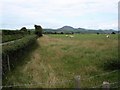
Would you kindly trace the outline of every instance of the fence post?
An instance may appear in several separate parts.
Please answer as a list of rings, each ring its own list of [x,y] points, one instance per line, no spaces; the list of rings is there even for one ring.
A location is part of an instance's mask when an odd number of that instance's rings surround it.
[[[7,55],[7,59],[8,65],[8,70],[11,71],[10,67],[9,56],[10,55]]]
[[[75,76],[75,86],[76,90],[80,90],[80,76]]]
[[[2,90],[2,86],[0,86],[0,90]]]
[[[104,81],[103,84],[103,89],[105,90],[109,90],[110,89],[110,85],[109,82]]]

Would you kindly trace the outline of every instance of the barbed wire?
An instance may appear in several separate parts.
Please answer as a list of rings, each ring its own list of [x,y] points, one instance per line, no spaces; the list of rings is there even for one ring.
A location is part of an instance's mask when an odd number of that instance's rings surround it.
[[[95,78],[95,77],[107,75],[118,71],[120,70],[115,70],[110,72],[109,72],[96,75],[83,79],[81,80],[91,79]]]
[[[4,86],[0,86],[1,87],[19,87],[30,86],[34,86],[32,85],[36,86],[34,85],[40,85],[45,84],[43,85],[48,84],[59,84],[69,82],[73,81],[71,80],[65,80],[67,81],[55,82],[43,83],[38,83],[34,84],[36,83],[26,84],[22,84],[12,85]]]
[[[109,83],[109,85],[114,85],[120,83],[120,81],[117,82]],[[91,88],[99,88],[103,86],[103,84],[100,84],[102,85],[98,85]],[[118,87],[120,87],[119,85]],[[113,86],[113,88],[114,88],[114,87]]]
[[[31,86],[35,85],[33,86],[37,85],[46,84],[46,83],[38,83],[36,84],[22,84],[14,85],[4,86],[0,86],[0,90],[1,88],[5,88],[8,87],[6,88],[15,87],[22,87],[27,86]],[[109,85],[114,85],[120,83],[120,81],[118,82],[109,83]],[[91,88],[99,88],[103,86],[103,84],[100,84],[102,85],[98,85]],[[59,83],[71,82],[71,80],[67,80],[69,81],[60,82],[56,82]],[[120,87],[120,86],[116,86],[118,87],[113,87],[111,88],[116,88]],[[55,83],[51,83],[54,84],[57,84]],[[52,84],[50,83],[48,83],[48,84]]]
[[[60,82],[56,82],[42,83],[38,83],[24,84],[20,84],[14,85],[0,86],[1,87],[20,87],[29,86],[38,85],[45,84],[43,85],[48,84],[61,84],[73,81],[73,79],[68,79],[70,80],[65,80]],[[114,72],[118,71],[120,70],[115,70],[111,72],[104,73],[97,75],[89,77],[90,78],[80,79],[81,80],[85,80],[94,78],[98,76],[102,76],[110,74]],[[94,88],[101,87],[103,84],[101,85],[97,85],[99,86],[91,87]],[[119,82],[113,82],[115,83],[110,83],[110,85],[117,83]],[[80,75],[75,75],[78,76]]]
[[[116,86],[118,87],[112,87],[115,88],[120,88],[120,86]]]
[[[13,85],[3,86],[1,86],[6,88],[7,87],[19,87],[30,86],[37,85],[46,84],[44,83],[39,83],[35,84],[31,83],[33,84],[21,84]]]

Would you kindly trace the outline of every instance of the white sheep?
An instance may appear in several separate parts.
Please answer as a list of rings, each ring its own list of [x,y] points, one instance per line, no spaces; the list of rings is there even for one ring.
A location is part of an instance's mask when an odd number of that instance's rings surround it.
[[[68,35],[65,36],[68,37]]]
[[[73,35],[69,35],[70,39],[71,38],[75,37]]]
[[[111,36],[107,35],[106,37],[109,38]]]

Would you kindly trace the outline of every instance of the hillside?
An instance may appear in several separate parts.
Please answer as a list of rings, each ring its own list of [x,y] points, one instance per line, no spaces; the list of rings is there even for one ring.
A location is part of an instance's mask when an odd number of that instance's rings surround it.
[[[74,30],[74,28],[70,26],[62,26],[64,27],[57,29],[60,30]]]
[[[66,33],[72,33],[70,32],[77,33],[100,33],[102,34],[107,33],[105,34],[109,33],[113,33],[112,32],[118,33],[118,31],[112,29],[106,30],[99,29],[99,30],[88,29],[82,28],[74,28],[70,26],[63,26],[63,27],[56,29],[44,29],[44,32],[49,33],[56,33],[54,32],[59,33],[63,32]]]

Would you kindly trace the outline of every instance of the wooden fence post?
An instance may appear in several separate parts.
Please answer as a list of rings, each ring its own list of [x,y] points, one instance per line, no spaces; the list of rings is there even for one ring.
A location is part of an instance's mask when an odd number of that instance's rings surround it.
[[[2,86],[0,86],[0,90],[2,90]]]
[[[75,76],[75,88],[78,90],[80,90],[80,76]]]
[[[10,55],[7,55],[7,59],[8,65],[8,70],[11,71],[10,67],[9,56]]]
[[[103,89],[105,90],[109,90],[110,89],[110,85],[109,82],[104,81],[103,84]]]

